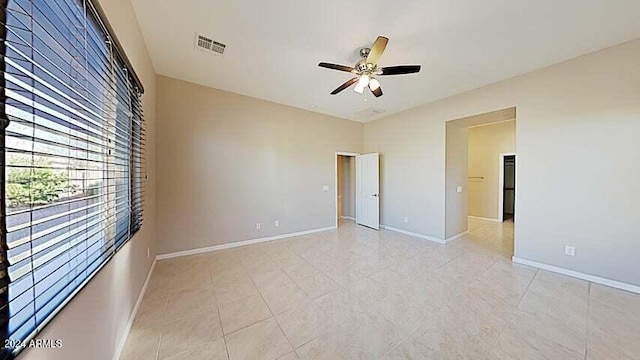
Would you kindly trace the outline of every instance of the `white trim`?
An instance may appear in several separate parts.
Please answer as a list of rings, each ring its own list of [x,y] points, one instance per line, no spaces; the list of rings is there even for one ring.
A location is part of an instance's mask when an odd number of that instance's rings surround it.
[[[145,281],[141,290],[138,297],[137,301],[129,318],[127,325],[114,354],[113,360],[118,360],[120,357],[125,345],[130,331],[138,311],[141,304],[148,285],[156,264],[156,260],[154,259]]]
[[[162,260],[172,258],[192,255],[210,252],[239,247],[254,244],[304,235],[331,230],[335,230],[337,226],[329,226],[331,227],[326,227],[291,233],[284,234],[241,241],[206,247],[187,250],[164,254],[160,254],[156,256],[156,260]]]
[[[469,230],[467,230],[465,231],[453,236],[446,239],[445,242],[448,243],[457,239],[469,233]]]
[[[473,219],[486,221],[497,222],[502,222],[501,220],[493,218],[480,217],[468,215],[468,218]]]
[[[361,155],[358,153],[346,152],[338,151],[334,151],[335,173],[335,177],[334,188],[335,196],[334,194],[335,208],[335,216],[336,218],[335,223],[336,229],[338,226],[338,189],[338,156],[346,156],[355,157]],[[356,198],[357,200],[357,193]]]
[[[481,127],[486,126],[490,126],[503,123],[509,122],[516,121],[515,117],[514,119],[504,120],[492,122],[485,123],[477,125],[474,125],[467,127],[468,129]],[[497,110],[500,111],[502,110]],[[482,115],[484,114],[479,114]],[[507,109],[509,109],[508,107]]]
[[[515,263],[526,265],[545,270],[557,273],[603,285],[631,292],[640,294],[640,286],[625,283],[596,276],[583,273],[563,268],[545,264],[534,261],[518,258],[514,256],[511,260]]]
[[[446,240],[441,239],[433,237],[426,235],[416,233],[392,227],[386,225],[382,225],[380,226],[386,230],[388,230],[396,232],[415,237],[428,240],[431,241],[441,244],[446,244]]]
[[[355,218],[350,216],[341,216],[342,219],[348,220],[355,221]]]
[[[498,189],[498,215],[497,222],[503,222],[504,204],[504,158],[507,156],[516,156],[516,153],[499,153],[499,166]],[[518,196],[514,196],[514,210],[515,208],[515,202]],[[514,222],[515,220],[515,213],[514,215]],[[517,177],[517,174],[513,175]],[[517,184],[517,178],[515,183]],[[516,187],[516,193],[517,191],[517,186]]]

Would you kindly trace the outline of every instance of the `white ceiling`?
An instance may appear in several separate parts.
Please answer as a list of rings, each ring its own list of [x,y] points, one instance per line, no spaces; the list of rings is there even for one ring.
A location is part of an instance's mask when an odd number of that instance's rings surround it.
[[[354,113],[369,107],[385,109],[383,116],[488,84],[597,50],[640,37],[640,0],[460,0],[328,0],[316,1],[292,0],[133,0],[135,10],[156,70],[159,74],[287,105],[358,121],[368,121]],[[422,64],[422,72],[414,75],[380,77],[384,95],[377,99],[367,91],[366,97],[348,89],[335,97],[328,94],[349,78],[351,74],[318,68],[318,62],[323,61],[353,66],[358,59],[358,49],[370,45],[379,34],[389,37],[391,41],[378,65]],[[227,44],[225,56],[216,56],[194,50],[194,36],[196,32]]]

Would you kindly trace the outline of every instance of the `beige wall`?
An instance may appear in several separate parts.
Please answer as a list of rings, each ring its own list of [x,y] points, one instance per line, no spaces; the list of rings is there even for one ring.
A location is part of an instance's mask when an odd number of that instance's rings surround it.
[[[500,154],[515,153],[515,120],[494,124],[475,127],[469,129],[468,166],[468,173],[470,177],[483,177],[483,179],[468,179],[468,214],[472,216],[495,219],[499,219],[499,194]]]
[[[365,124],[364,151],[378,151],[383,154],[382,171],[382,221],[391,226],[442,238],[445,232],[445,121],[517,106],[516,134],[518,159],[515,257],[526,259],[640,286],[639,247],[640,215],[636,207],[640,200],[640,189],[637,185],[640,172],[640,71],[640,39],[572,60]],[[564,244],[576,245],[576,257],[564,256]],[[402,215],[410,218],[410,224],[402,224]]]
[[[112,360],[122,341],[131,314],[156,254],[155,239],[155,98],[155,73],[140,32],[131,4],[129,0],[101,0],[100,2],[108,18],[145,88],[143,103],[147,133],[146,138],[146,151],[148,179],[145,184],[144,223],[141,229],[73,300],[68,304],[37,337],[43,339],[62,339],[62,349],[44,349],[28,348],[17,358],[27,360],[88,360]]]
[[[446,173],[445,196],[446,205],[445,228],[445,238],[450,238],[467,231],[467,178],[468,160],[467,151],[469,134],[465,127],[460,127],[451,122],[446,124]],[[458,192],[458,187],[462,187],[462,192]]]
[[[158,129],[157,133],[158,155],[158,245],[160,254],[211,246],[264,237],[335,226],[335,151],[359,152],[362,144],[362,124],[205,87],[165,77],[158,76]],[[280,220],[280,227],[274,228],[274,220]],[[262,224],[261,230],[255,229],[258,222]],[[324,184],[330,187],[328,191],[323,191]]]

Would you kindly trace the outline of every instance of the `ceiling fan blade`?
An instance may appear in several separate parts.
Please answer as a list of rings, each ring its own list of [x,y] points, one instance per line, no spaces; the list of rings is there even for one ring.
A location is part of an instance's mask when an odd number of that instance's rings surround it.
[[[375,97],[379,97],[383,95],[382,89],[379,85],[375,90],[370,87],[372,87],[370,83],[369,86],[369,87],[372,92],[373,93]]]
[[[318,66],[334,70],[342,71],[347,72],[355,72],[355,68],[343,65],[334,64],[323,62],[322,62],[318,64]]]
[[[371,49],[368,56],[367,55],[366,63],[374,64],[375,66],[382,55],[386,47],[389,40],[388,38],[382,36],[378,36]]]
[[[331,95],[335,95],[339,93],[352,85],[358,81],[358,79],[357,77],[349,80],[331,92]]]
[[[385,67],[381,69],[381,73],[378,75],[398,75],[416,73],[420,71],[421,69],[421,65],[401,65],[397,66]]]

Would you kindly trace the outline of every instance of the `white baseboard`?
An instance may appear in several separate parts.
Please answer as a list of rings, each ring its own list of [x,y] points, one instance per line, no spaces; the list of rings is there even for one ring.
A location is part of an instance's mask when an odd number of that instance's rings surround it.
[[[446,240],[440,239],[426,235],[416,233],[404,230],[399,229],[385,225],[381,225],[384,229],[396,232],[415,237],[428,240],[431,241],[441,244],[446,244]]]
[[[305,235],[324,231],[335,230],[337,226],[329,226],[331,227],[320,228],[309,230],[272,236],[236,242],[212,246],[176,252],[157,255],[155,260],[160,260],[172,258],[192,255],[210,252],[239,247],[254,244],[270,241]]]
[[[342,219],[348,220],[355,221],[355,218],[354,217],[346,216],[341,216]]]
[[[445,242],[448,243],[461,237],[469,233],[469,230],[467,230],[463,232],[453,236],[446,239]]]
[[[496,222],[500,222],[500,220],[495,218],[492,218],[480,217],[468,215],[468,218],[473,219],[487,221]]]
[[[596,276],[583,273],[563,268],[545,264],[534,261],[518,258],[514,256],[512,259],[513,262],[561,274],[596,283],[618,289],[640,294],[640,286],[625,283]]]
[[[115,352],[113,359],[118,360],[120,357],[126,343],[129,333],[131,329],[136,316],[143,299],[145,293],[156,264],[156,260],[154,260],[145,280],[144,284],[140,292],[137,300],[133,310],[129,318],[127,325],[123,334],[122,335]]]

